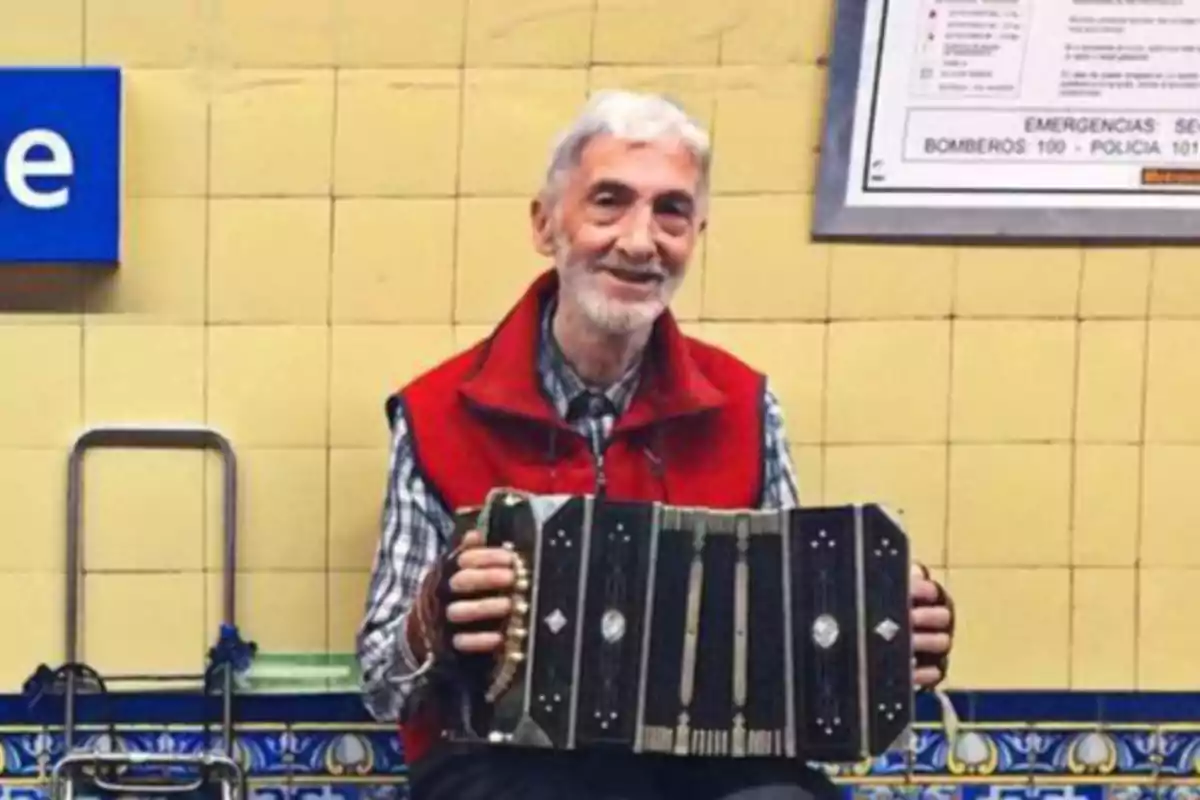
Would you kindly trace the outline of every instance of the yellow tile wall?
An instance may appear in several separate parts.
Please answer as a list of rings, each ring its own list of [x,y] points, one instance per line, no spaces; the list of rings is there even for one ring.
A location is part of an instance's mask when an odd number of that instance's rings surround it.
[[[46,0],[0,3],[0,63],[118,64],[127,68],[125,262],[110,276],[64,269],[0,268],[0,602],[22,609],[0,652],[0,688],[13,690],[38,662],[62,658],[66,448],[84,425],[108,422],[205,422],[228,434],[241,457],[240,623],[267,649],[350,650],[363,602],[384,484],[387,441],[381,402],[391,387],[482,335],[541,265],[530,250],[525,214],[553,133],[593,88],[615,86],[669,90],[712,127],[716,151],[712,221],[678,308],[689,330],[731,348],[770,373],[785,405],[806,502],[885,501],[904,513],[919,555],[944,576],[958,599],[962,622],[955,687],[1158,688],[1194,686],[1200,552],[1200,358],[1200,266],[1190,249],[964,248],[817,244],[808,239],[831,0],[443,0]],[[216,460],[196,454],[101,452],[86,461],[84,657],[103,669],[185,669],[201,660],[219,615],[219,472]]]

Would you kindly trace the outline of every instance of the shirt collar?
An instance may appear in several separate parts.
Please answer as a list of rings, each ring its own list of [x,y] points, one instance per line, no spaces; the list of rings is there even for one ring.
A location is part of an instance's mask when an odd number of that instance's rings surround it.
[[[601,391],[587,384],[565,358],[552,333],[552,322],[557,301],[552,297],[545,305],[541,317],[538,358],[539,373],[543,387],[560,416],[565,419],[570,415],[573,403],[583,396],[600,392],[614,406],[618,416],[627,410],[639,384],[641,359],[636,360],[619,380]]]
[[[554,296],[560,284],[555,270],[549,267],[536,278],[476,352],[471,372],[456,389],[463,400],[482,412],[492,412],[566,429],[572,428],[559,414],[548,396],[539,366],[542,317],[547,300]],[[721,407],[727,400],[725,393],[715,386],[695,357],[709,348],[695,348],[667,308],[656,320],[637,378],[636,396],[631,396],[626,410],[615,423],[624,434],[677,418],[705,413]]]

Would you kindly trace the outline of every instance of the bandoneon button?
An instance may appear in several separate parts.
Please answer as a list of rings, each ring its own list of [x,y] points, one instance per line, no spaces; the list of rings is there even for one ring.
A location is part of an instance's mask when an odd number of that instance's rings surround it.
[[[606,642],[613,643],[619,641],[623,638],[626,628],[626,624],[624,616],[620,611],[613,609],[609,609],[603,616],[601,620],[601,633]]]

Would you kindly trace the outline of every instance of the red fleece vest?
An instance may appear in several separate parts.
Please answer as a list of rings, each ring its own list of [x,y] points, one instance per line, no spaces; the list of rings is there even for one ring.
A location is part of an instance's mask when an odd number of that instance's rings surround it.
[[[543,304],[557,289],[557,276],[552,270],[540,276],[487,339],[414,380],[399,392],[421,474],[449,510],[481,504],[492,487],[505,486],[538,493],[589,494],[598,490],[598,472],[586,440],[561,420],[542,388],[536,361]],[[763,492],[763,376],[725,351],[684,336],[668,312],[659,318],[646,353],[642,380],[628,410],[619,418],[604,457],[603,488],[610,499],[652,501],[720,508],[756,507]],[[411,763],[422,757],[439,736],[436,720],[427,711],[402,726],[406,758]],[[389,401],[389,415],[396,412],[396,403]]]

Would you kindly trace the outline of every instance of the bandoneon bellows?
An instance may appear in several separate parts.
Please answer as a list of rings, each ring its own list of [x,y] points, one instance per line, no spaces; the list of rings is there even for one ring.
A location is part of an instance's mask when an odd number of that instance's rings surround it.
[[[768,757],[848,763],[880,754],[891,748],[911,724],[914,693],[909,605],[909,543],[903,528],[884,508],[871,504],[775,511],[726,511],[573,496],[540,496],[498,489],[465,520],[484,534],[488,546],[511,548],[518,564],[512,614],[501,627],[506,644],[494,657],[459,659],[447,739],[566,750],[600,748],[681,756]]]

